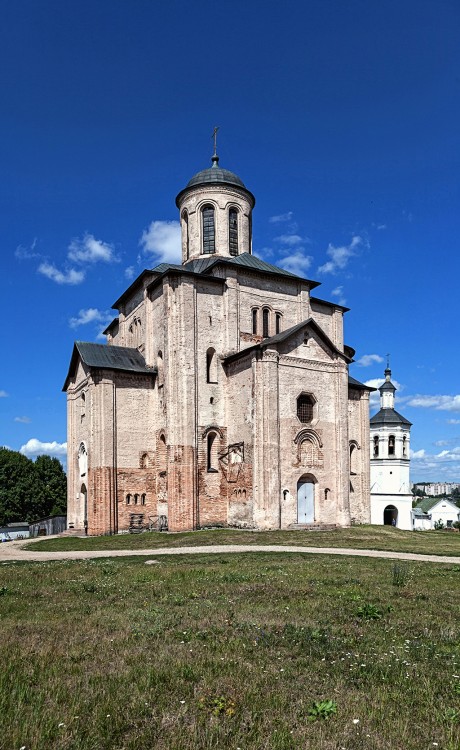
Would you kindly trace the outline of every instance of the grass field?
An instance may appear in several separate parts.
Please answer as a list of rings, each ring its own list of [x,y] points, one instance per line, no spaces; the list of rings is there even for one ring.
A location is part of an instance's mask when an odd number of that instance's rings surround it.
[[[242,555],[156,557],[159,563],[150,565],[140,558],[4,564],[0,567],[1,668],[0,673],[0,747],[5,750],[175,750],[403,750],[460,749],[460,566],[396,562],[387,560],[249,553]]]
[[[34,543],[34,550],[52,551],[79,550],[141,549],[222,544],[249,544],[260,545],[271,544],[370,549],[460,556],[460,533],[441,531],[412,532],[395,529],[389,526],[361,526],[337,529],[330,531],[274,531],[260,532],[226,529],[203,530],[198,532],[172,533],[147,532],[137,535],[124,534],[124,535],[81,538],[73,537],[43,540]]]

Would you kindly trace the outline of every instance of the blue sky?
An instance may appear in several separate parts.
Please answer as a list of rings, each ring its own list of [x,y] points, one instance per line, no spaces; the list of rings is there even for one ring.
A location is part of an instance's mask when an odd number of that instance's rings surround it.
[[[460,481],[460,350],[458,345],[460,116],[460,6],[456,0],[350,0],[233,2],[128,0],[42,0],[17,0],[3,4],[0,30],[1,100],[0,137],[0,288],[3,305],[2,356],[0,370],[0,442],[33,457],[42,450],[63,458],[66,435],[65,396],[61,393],[74,339],[100,341],[100,332],[113,315],[111,306],[137,273],[163,259],[173,259],[177,245],[176,195],[194,173],[210,164],[212,128],[218,124],[220,165],[237,172],[256,197],[253,250],[263,258],[323,283],[314,294],[347,305],[346,341],[358,351],[350,372],[360,380],[374,383],[382,376],[388,351],[395,382],[399,384],[397,409],[413,422],[411,479]]]

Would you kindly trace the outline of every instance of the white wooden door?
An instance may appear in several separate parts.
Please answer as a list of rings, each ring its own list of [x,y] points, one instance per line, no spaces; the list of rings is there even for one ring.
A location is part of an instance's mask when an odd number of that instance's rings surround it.
[[[298,483],[297,496],[297,522],[300,524],[309,524],[314,522],[314,483],[310,481],[302,481]]]

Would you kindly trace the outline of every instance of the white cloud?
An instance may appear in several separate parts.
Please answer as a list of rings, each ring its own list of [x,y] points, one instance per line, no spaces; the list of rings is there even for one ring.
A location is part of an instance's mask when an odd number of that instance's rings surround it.
[[[387,229],[387,225],[385,224],[381,224],[377,226],[377,230],[381,231]]]
[[[294,212],[290,211],[283,214],[275,215],[269,218],[269,223],[274,223],[287,222],[291,220],[293,216],[293,213]]]
[[[336,297],[337,297],[337,304],[342,306],[346,304],[346,300],[343,294],[343,286],[339,286],[332,290],[331,292],[331,296]]]
[[[5,398],[9,396],[9,394],[5,391],[4,390],[0,390],[0,398]]]
[[[15,417],[14,420],[16,422],[25,424],[29,424],[31,421],[31,419],[30,418],[26,416],[21,416],[23,417]]]
[[[292,246],[298,245],[304,242],[303,238],[299,235],[295,234],[284,234],[275,238],[275,241],[285,245]]]
[[[86,233],[82,239],[73,239],[70,244],[68,250],[68,257],[71,261],[82,264],[100,262],[117,262],[120,260],[114,256],[114,246],[97,239],[91,234]]]
[[[415,473],[426,481],[438,481],[441,475],[444,481],[458,481],[460,477],[460,447],[456,447],[450,450],[443,450],[437,454],[430,454],[423,448],[419,450],[415,451],[410,450],[411,466],[411,474]]]
[[[407,399],[407,405],[413,407],[432,408],[436,410],[453,411],[460,411],[460,395],[416,395]]]
[[[67,442],[59,443],[55,441],[51,442],[43,442],[35,438],[32,438],[20,448],[20,453],[30,458],[34,458],[40,455],[44,454],[56,457],[65,457],[67,454]]]
[[[410,458],[413,459],[417,459],[424,458],[426,454],[425,453],[425,449],[421,449],[417,451],[412,451],[412,449],[410,449]]]
[[[153,255],[155,262],[177,264],[181,263],[181,235],[180,222],[175,221],[153,221],[143,233],[140,239],[139,244],[144,248],[144,253]]]
[[[38,272],[59,284],[63,284],[76,285],[82,283],[85,277],[85,273],[82,271],[78,271],[72,268],[63,273],[53,265],[47,262],[43,262],[38,268]]]
[[[131,280],[134,278],[135,274],[135,268],[134,266],[130,266],[126,268],[124,272],[124,275],[127,280]]]
[[[356,360],[356,364],[362,367],[367,367],[372,365],[376,363],[381,363],[385,360],[380,355],[376,354],[367,354]]]
[[[299,276],[303,276],[310,267],[313,259],[312,256],[304,255],[302,248],[298,248],[295,252],[283,258],[279,261],[279,265],[286,270]]]
[[[447,419],[447,423],[449,424],[458,425],[460,424],[460,419]]]
[[[31,244],[29,249],[21,245],[17,246],[14,254],[17,259],[22,260],[26,260],[34,258],[40,257],[39,253],[34,252],[37,242],[37,238],[35,238]]]
[[[69,320],[70,327],[74,328],[91,323],[108,324],[111,320],[113,316],[109,311],[102,312],[96,308],[89,308],[87,309],[81,309],[78,314],[78,317],[74,317]]]
[[[331,259],[318,268],[318,272],[335,274],[339,270],[343,270],[346,266],[350,258],[356,255],[358,248],[364,244],[362,237],[355,235],[348,246],[335,246],[330,243],[326,252]]]

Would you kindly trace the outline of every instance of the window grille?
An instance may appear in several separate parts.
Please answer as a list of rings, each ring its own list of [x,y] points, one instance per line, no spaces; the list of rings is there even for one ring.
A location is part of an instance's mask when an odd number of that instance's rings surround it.
[[[238,256],[238,213],[236,209],[230,209],[229,214],[229,252],[231,256]]]
[[[303,423],[308,423],[312,421],[313,417],[313,410],[314,402],[311,396],[305,395],[301,395],[297,400],[297,416],[299,420]]]
[[[215,253],[215,231],[214,208],[211,206],[205,206],[202,211],[203,246],[203,254],[208,254]]]

